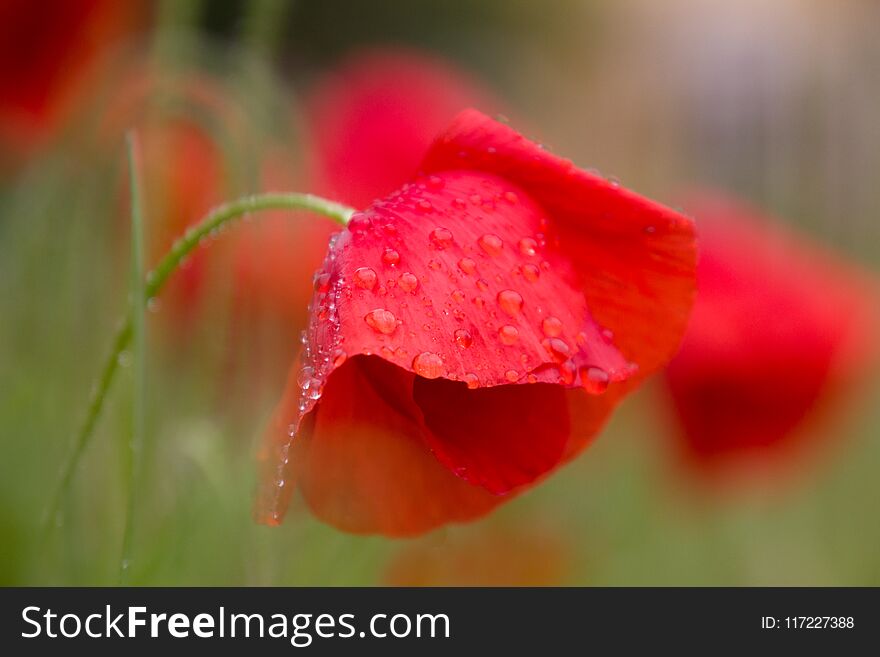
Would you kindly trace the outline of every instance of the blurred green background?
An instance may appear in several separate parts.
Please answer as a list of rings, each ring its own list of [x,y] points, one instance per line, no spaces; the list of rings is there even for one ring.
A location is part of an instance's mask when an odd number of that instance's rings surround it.
[[[264,144],[285,138],[293,154],[309,135],[290,134],[289,118],[309,83],[361,46],[405,45],[444,57],[478,79],[500,98],[517,124],[581,166],[595,168],[648,196],[673,205],[681,192],[700,186],[726,189],[784,218],[875,271],[880,263],[880,76],[880,5],[868,0],[780,0],[772,2],[703,0],[416,2],[374,0],[370,2],[261,0],[250,2],[171,2],[150,4],[118,47],[117,65],[132,58],[155,57],[168,70],[201,70],[227,83],[224,103],[242,110]],[[395,582],[401,558],[426,572],[424,581],[606,585],[880,585],[880,386],[874,381],[847,400],[846,412],[822,430],[823,454],[777,487],[717,494],[688,479],[669,452],[674,428],[655,382],[625,402],[594,446],[546,482],[475,524],[441,529],[422,539],[400,541],[347,535],[315,521],[297,500],[282,527],[268,528],[252,523],[253,452],[280,392],[283,359],[256,344],[230,347],[229,286],[216,284],[184,345],[172,343],[151,318],[148,340],[147,445],[144,475],[138,487],[131,583],[149,585],[368,585]],[[120,88],[110,74],[50,143],[2,175],[0,193],[0,585],[108,585],[117,581],[126,500],[125,448],[130,426],[130,367],[123,367],[63,510],[63,522],[46,538],[39,523],[126,300],[128,250],[124,156],[121,138],[97,149],[104,109]],[[248,144],[225,150],[240,176],[230,187],[236,194],[261,189]],[[490,550],[499,570],[480,579],[481,550]],[[270,375],[260,366],[230,367],[230,362],[275,363]]]

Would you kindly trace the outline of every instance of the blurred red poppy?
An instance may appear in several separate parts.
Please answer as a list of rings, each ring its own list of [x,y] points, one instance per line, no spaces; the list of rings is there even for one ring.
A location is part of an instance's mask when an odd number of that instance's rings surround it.
[[[867,274],[789,232],[751,208],[717,196],[704,195],[691,200],[686,207],[697,217],[700,230],[699,292],[680,353],[670,362],[665,378],[681,424],[682,453],[698,470],[713,474],[756,469],[793,456],[792,450],[803,447],[807,420],[814,420],[867,372],[876,349],[878,295],[876,286]]]
[[[433,139],[463,107],[478,106],[493,112],[497,103],[483,86],[442,59],[415,50],[397,49],[374,49],[354,52],[314,86],[306,98],[306,112],[316,153],[317,176],[323,180],[320,192],[334,199],[360,209],[392,192],[412,177]]]
[[[530,524],[529,528],[481,527],[479,531],[451,536],[431,536],[407,545],[394,555],[387,568],[382,583],[389,586],[561,586],[567,584],[575,568],[569,546],[563,541],[560,532],[539,531]]]
[[[116,2],[112,0],[47,0],[40,2],[25,0],[5,0],[0,6],[0,85],[4,89],[0,99],[0,139],[3,143],[6,157],[14,163],[24,154],[51,134],[81,96],[87,81],[121,37],[132,29],[141,13],[141,4],[137,2]]]
[[[99,125],[99,143],[103,152],[115,154],[122,162],[125,131],[135,129],[142,148],[142,177],[144,199],[148,217],[147,228],[148,264],[151,268],[164,256],[176,239],[213,207],[234,195],[227,158],[216,134],[208,128],[209,123],[197,117],[207,116],[229,134],[242,129],[240,118],[235,117],[222,84],[206,76],[190,74],[165,75],[141,64],[126,67],[103,111]],[[208,265],[205,250],[200,248],[188,258],[177,275],[172,278],[161,296],[163,326],[173,328],[173,335],[183,335],[191,328],[203,301]],[[128,180],[121,176],[120,183],[124,190],[119,216],[127,223],[128,209]]]
[[[598,431],[623,394],[672,356],[683,333],[693,295],[695,260],[693,224],[685,217],[577,168],[475,110],[462,112],[429,149],[421,165],[422,177],[356,215],[332,243],[323,268],[316,273],[311,318],[300,363],[294,367],[261,456],[265,475],[257,518],[274,525],[281,521],[295,483],[317,516],[348,531],[406,535],[482,515],[577,453]]]

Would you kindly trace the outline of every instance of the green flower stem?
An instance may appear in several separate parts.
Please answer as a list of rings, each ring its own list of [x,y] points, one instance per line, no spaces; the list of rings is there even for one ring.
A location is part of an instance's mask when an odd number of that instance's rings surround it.
[[[169,251],[155,268],[147,274],[144,290],[144,304],[157,295],[185,258],[199,245],[200,241],[246,215],[268,210],[306,210],[328,217],[342,226],[346,225],[354,212],[352,208],[310,194],[290,193],[265,193],[241,198],[215,208],[173,244]],[[132,338],[133,322],[130,312],[121,324],[114,338],[110,354],[106,360],[97,384],[93,391],[85,419],[75,437],[69,454],[63,463],[57,487],[52,497],[44,521],[45,531],[50,531],[57,519],[62,501],[66,498],[76,469],[91,438],[118,368],[120,358]]]
[[[125,515],[119,576],[119,582],[122,586],[128,583],[131,556],[137,489],[139,484],[143,458],[145,435],[145,409],[146,375],[145,342],[144,265],[142,188],[137,158],[137,146],[135,134],[130,132],[127,136],[127,155],[129,171],[131,203],[131,253],[132,261],[129,291],[133,361],[132,418],[131,434],[128,441],[126,464],[127,502]]]

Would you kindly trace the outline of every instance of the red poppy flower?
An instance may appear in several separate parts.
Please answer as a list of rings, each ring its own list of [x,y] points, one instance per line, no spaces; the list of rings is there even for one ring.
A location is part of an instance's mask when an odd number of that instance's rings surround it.
[[[598,431],[619,399],[636,381],[662,365],[675,350],[685,326],[693,292],[695,255],[692,223],[683,216],[584,171],[474,110],[464,111],[432,145],[421,165],[422,177],[356,215],[332,243],[323,267],[316,274],[311,318],[300,363],[294,367],[261,456],[266,478],[260,494],[258,518],[273,525],[281,520],[295,484],[317,516],[348,531],[403,535],[422,532],[445,523],[475,518],[520,491],[579,451]]]
[[[791,448],[801,447],[806,420],[814,419],[865,373],[875,352],[877,292],[865,273],[778,227],[748,207],[717,197],[703,196],[687,204],[700,223],[701,254],[698,269],[698,295],[683,346],[666,371],[666,379],[681,425],[682,450],[694,465],[718,475],[719,467],[758,466],[791,456]]]
[[[363,208],[375,199],[386,196],[412,177],[431,142],[462,107],[475,106],[494,108],[495,103],[486,89],[443,60],[415,50],[399,49],[375,49],[353,53],[311,89],[306,100],[306,113],[315,147],[317,174],[323,181],[320,193],[357,208]]]
[[[84,82],[113,42],[131,28],[139,11],[138,3],[116,2],[112,0],[47,0],[39,3],[26,0],[5,0],[0,6],[0,85],[4,90],[0,98],[0,137],[8,148],[20,153],[33,146],[51,131],[81,93]]]

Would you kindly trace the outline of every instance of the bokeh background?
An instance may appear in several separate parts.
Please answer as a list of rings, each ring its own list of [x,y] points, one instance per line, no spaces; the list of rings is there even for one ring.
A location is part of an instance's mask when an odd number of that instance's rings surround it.
[[[390,52],[417,68],[423,60],[458,75],[481,101],[557,152],[672,206],[692,189],[710,188],[752,203],[868,270],[880,270],[880,75],[880,5],[872,0],[739,0],[590,1],[466,0],[85,2],[8,3],[0,12],[0,91],[4,98],[0,177],[0,584],[105,585],[117,581],[125,510],[131,383],[127,359],[64,506],[61,521],[47,536],[39,524],[126,300],[129,237],[124,132],[135,127],[142,144],[148,262],[153,265],[174,236],[214,204],[254,190],[331,191],[345,185],[320,157],[335,99],[314,101],[341,69],[375,52]],[[147,446],[137,500],[130,582],[150,585],[556,584],[601,585],[880,585],[880,389],[876,375],[843,392],[847,402],[832,422],[805,427],[824,447],[768,483],[716,487],[681,466],[675,448],[677,427],[662,385],[651,382],[623,404],[595,445],[548,480],[481,521],[405,541],[347,535],[318,523],[297,500],[282,527],[267,528],[251,522],[255,446],[277,399],[303,323],[312,268],[320,261],[330,227],[317,218],[274,216],[233,229],[199,252],[151,309],[148,331]],[[382,158],[382,146],[364,138],[358,159]],[[387,94],[421,94],[418,82],[394,83]],[[78,42],[69,36],[80,23],[90,25]],[[292,236],[279,225],[310,223]]]

